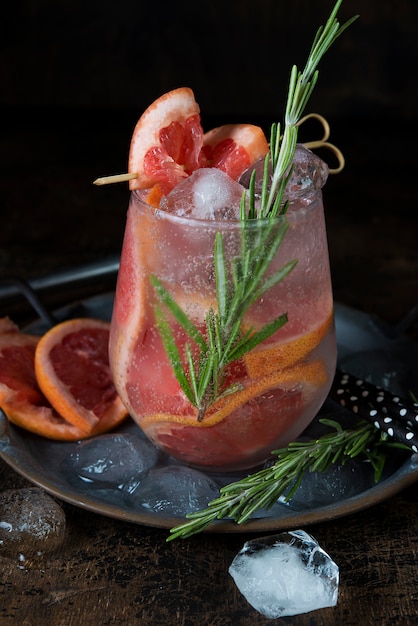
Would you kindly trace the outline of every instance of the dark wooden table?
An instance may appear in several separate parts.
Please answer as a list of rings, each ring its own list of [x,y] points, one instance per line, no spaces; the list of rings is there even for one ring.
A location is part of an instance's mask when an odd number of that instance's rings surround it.
[[[40,560],[27,560],[23,566],[16,560],[0,556],[0,626],[83,626],[123,624],[195,626],[260,625],[271,623],[251,608],[237,590],[226,570],[247,537],[245,533],[222,535],[204,534],[187,540],[166,544],[167,531],[117,521],[62,503],[67,519],[67,535],[59,551]],[[14,273],[29,280],[111,258],[120,251],[128,194],[125,186],[94,189],[91,182],[96,176],[124,171],[130,134],[137,113],[96,111],[12,111],[1,115],[0,178],[0,278]],[[343,148],[348,163],[344,172],[327,183],[325,199],[335,299],[395,324],[418,302],[417,210],[414,189],[417,167],[416,148],[396,132],[394,120],[362,119],[330,119],[335,143]],[[280,624],[353,626],[417,624],[418,617],[418,499],[415,485],[362,512],[307,528],[339,564],[341,577],[339,599],[337,607],[275,621]],[[70,285],[64,290],[44,290],[40,297],[51,307],[114,287],[113,282],[97,279],[94,283]],[[0,315],[9,314],[22,324],[34,318],[24,300],[12,297],[0,303]],[[0,490],[25,486],[27,482],[0,460]],[[410,337],[418,339],[417,324],[410,328]],[[416,129],[409,127],[410,137],[416,136]]]

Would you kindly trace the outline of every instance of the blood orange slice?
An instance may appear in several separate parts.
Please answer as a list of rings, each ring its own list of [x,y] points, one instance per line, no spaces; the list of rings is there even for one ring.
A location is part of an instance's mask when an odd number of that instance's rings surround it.
[[[215,167],[222,170],[235,180],[238,180],[244,170],[248,168],[251,164],[259,158],[265,156],[269,149],[264,133],[260,127],[248,124],[228,124],[213,129],[204,135],[204,144],[203,151],[211,167]]]
[[[240,124],[230,124],[212,130],[204,135],[200,119],[200,110],[191,89],[183,87],[166,93],[151,104],[138,120],[132,136],[128,164],[128,173],[135,173],[137,177],[129,181],[130,189],[152,189],[149,202],[153,204],[158,204],[159,197],[168,193],[183,179],[200,167],[216,167],[223,170],[233,178],[238,179],[243,170],[258,158],[266,154],[269,148],[262,129],[254,125]]]
[[[25,429],[48,438],[66,440],[77,440],[83,436],[83,432],[67,422],[55,412],[40,390],[36,380],[34,365],[34,356],[39,337],[19,332],[18,327],[5,317],[0,322],[0,405],[10,422]]]
[[[137,178],[130,181],[130,189],[144,189],[151,188],[157,183],[161,186],[163,193],[167,193],[183,178],[200,166],[199,159],[200,153],[203,143],[203,132],[200,122],[200,109],[195,100],[192,90],[188,88],[179,88],[165,94],[152,103],[145,111],[138,121],[134,130],[131,142],[128,164],[128,171],[137,174]]]
[[[0,337],[2,334],[14,332],[19,332],[19,328],[18,327],[11,319],[7,317],[4,317],[0,319]]]
[[[35,352],[35,370],[37,381],[43,393],[57,412],[72,425],[89,436],[108,430],[123,420],[127,414],[127,410],[118,396],[111,376],[108,357],[109,324],[103,321],[88,319],[74,319],[56,325],[40,339]]]

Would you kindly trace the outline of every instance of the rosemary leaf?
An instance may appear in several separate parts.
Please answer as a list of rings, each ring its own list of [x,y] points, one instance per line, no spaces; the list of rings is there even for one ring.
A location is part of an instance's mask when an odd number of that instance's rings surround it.
[[[264,326],[261,330],[254,333],[249,336],[246,341],[242,341],[238,343],[230,354],[231,360],[236,360],[238,359],[258,345],[263,341],[269,338],[287,322],[287,314],[283,314]]]
[[[285,279],[288,274],[293,270],[297,263],[296,259],[285,264],[282,268],[266,279],[263,284],[256,293],[256,298],[255,296],[254,301],[260,298],[269,290],[275,285]]]
[[[150,279],[155,288],[160,299],[165,304],[179,324],[185,329],[188,334],[203,350],[207,350],[206,341],[200,332],[190,320],[187,315],[175,301],[167,289],[162,284],[157,277],[152,275]]]
[[[162,312],[160,307],[156,307],[155,313],[159,330],[164,346],[166,352],[172,366],[173,371],[180,385],[188,399],[195,407],[196,404],[195,397],[189,383],[189,381],[184,371],[181,359],[171,328]]]
[[[228,301],[228,284],[222,235],[218,232],[215,239],[214,254],[215,277],[218,308],[218,314],[222,320],[226,318]]]

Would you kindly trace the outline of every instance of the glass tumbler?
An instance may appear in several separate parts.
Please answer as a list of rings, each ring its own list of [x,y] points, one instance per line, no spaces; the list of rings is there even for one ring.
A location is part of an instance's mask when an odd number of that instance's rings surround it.
[[[144,192],[131,192],[111,324],[110,345],[110,364],[116,387],[132,418],[155,445],[185,464],[211,472],[229,472],[256,467],[266,461],[274,450],[284,446],[299,436],[316,415],[327,395],[335,372],[336,349],[330,269],[321,189],[306,203],[291,203],[286,214],[273,219],[235,220],[205,220],[178,216],[147,205]]]

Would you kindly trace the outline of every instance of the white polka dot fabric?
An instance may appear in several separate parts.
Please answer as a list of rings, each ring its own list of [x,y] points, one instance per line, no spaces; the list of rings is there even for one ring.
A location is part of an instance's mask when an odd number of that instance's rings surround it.
[[[331,398],[345,408],[351,411],[359,417],[373,423],[375,427],[385,432],[391,437],[411,448],[413,452],[418,453],[418,403],[401,398],[388,391],[347,373],[337,370],[336,375],[330,393]]]

